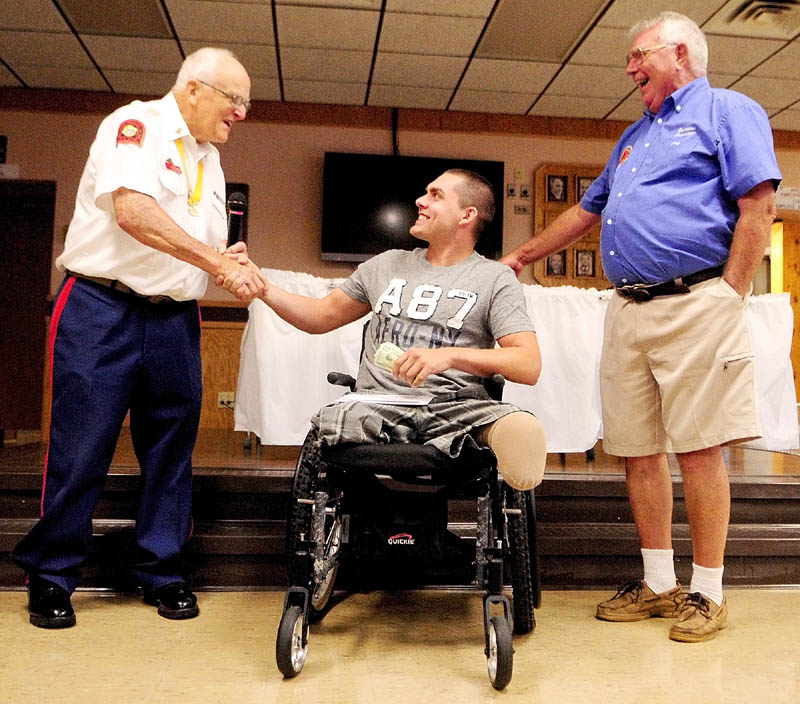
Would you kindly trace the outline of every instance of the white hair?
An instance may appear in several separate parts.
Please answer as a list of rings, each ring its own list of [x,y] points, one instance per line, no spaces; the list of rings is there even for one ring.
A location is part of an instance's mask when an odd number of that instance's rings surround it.
[[[688,17],[677,12],[665,11],[649,19],[643,20],[637,23],[630,29],[629,34],[631,38],[637,36],[641,33],[661,25],[659,35],[661,42],[673,44],[683,44],[687,47],[689,71],[696,77],[706,75],[708,60],[708,49],[705,35],[696,23]]]
[[[181,66],[172,90],[177,91],[184,89],[191,80],[201,80],[212,83],[216,77],[216,70],[221,58],[230,58],[238,61],[237,57],[229,50],[220,48],[204,47],[186,57]]]

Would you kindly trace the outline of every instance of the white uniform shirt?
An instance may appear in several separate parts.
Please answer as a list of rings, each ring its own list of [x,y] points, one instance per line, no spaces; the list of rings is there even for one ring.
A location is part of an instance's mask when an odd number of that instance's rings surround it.
[[[216,147],[210,143],[196,143],[183,119],[174,96],[170,93],[161,99],[147,102],[136,101],[117,110],[104,119],[99,128],[80,181],[74,214],[67,233],[64,251],[56,262],[57,268],[81,274],[118,280],[139,293],[147,295],[166,295],[178,300],[190,300],[203,297],[209,276],[201,269],[140,243],[117,225],[111,193],[122,187],[151,196],[188,234],[213,247],[227,237],[227,219],[225,201],[225,181]],[[203,162],[202,198],[197,205],[197,215],[190,214],[187,196],[189,189],[187,181],[195,188],[198,160]],[[175,141],[182,138],[186,163],[182,160]]]

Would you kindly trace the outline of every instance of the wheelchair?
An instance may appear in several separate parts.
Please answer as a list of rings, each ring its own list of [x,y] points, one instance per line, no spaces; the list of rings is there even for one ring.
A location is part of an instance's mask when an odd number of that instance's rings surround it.
[[[297,677],[306,663],[310,624],[321,620],[330,606],[337,575],[348,577],[346,591],[411,588],[420,570],[462,566],[466,582],[483,591],[483,627],[489,680],[495,689],[503,689],[511,680],[513,668],[512,634],[527,634],[535,628],[534,609],[540,606],[541,591],[536,543],[536,523],[533,491],[515,491],[501,480],[492,451],[465,446],[460,456],[452,459],[432,446],[397,443],[360,445],[315,446],[312,430],[302,448],[293,481],[286,533],[289,584],[276,639],[276,665],[285,678]],[[448,505],[456,499],[476,502],[476,535],[457,534],[448,528]],[[504,379],[498,375],[484,381],[491,398],[500,401]],[[355,381],[349,376],[331,372],[328,382],[354,387]]]

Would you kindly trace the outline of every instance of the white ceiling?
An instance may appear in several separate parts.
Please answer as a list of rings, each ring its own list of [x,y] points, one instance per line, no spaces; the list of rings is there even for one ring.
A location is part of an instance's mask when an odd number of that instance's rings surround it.
[[[169,91],[183,57],[202,46],[224,46],[233,50],[251,74],[254,100],[321,103],[607,119],[631,121],[642,115],[640,101],[624,71],[622,58],[629,48],[628,28],[638,20],[665,9],[681,11],[694,19],[706,32],[709,45],[709,78],[713,86],[734,88],[753,97],[766,109],[776,130],[800,130],[800,0],[455,0],[87,0],[0,0],[0,86],[98,91],[159,96]]]

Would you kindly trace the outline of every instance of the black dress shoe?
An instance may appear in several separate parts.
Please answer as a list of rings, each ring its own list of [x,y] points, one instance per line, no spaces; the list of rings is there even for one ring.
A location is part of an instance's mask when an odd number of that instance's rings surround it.
[[[31,624],[41,628],[67,628],[75,625],[76,619],[68,591],[53,583],[34,575],[30,575],[28,587],[29,599],[28,607]]]
[[[187,619],[195,617],[200,613],[196,597],[185,582],[173,582],[153,590],[145,590],[144,599],[145,603],[153,606],[157,606],[159,615],[169,619]]]

